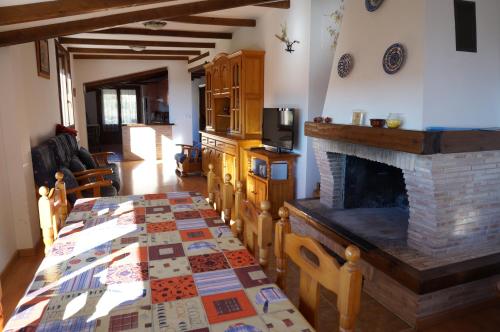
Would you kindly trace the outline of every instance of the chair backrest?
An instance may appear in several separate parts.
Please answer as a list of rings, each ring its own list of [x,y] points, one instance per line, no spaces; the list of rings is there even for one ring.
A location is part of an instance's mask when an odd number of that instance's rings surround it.
[[[223,214],[224,221],[229,225],[231,220],[232,210],[234,199],[234,189],[231,183],[231,174],[226,174],[223,181],[215,172],[213,165],[209,163],[209,171],[207,174],[207,190],[208,194],[209,202],[219,213]]]
[[[64,226],[68,213],[68,204],[65,184],[63,180],[64,176],[61,172],[56,172],[56,183],[54,188],[50,189],[44,186],[40,187],[39,192],[40,196],[38,203],[39,210],[40,226],[42,230],[43,241],[45,246],[45,255],[49,252],[50,248],[57,237],[60,229]]]
[[[245,246],[258,257],[260,265],[267,266],[268,262],[269,250],[272,244],[272,231],[273,225],[272,216],[270,213],[271,205],[269,201],[262,201],[260,204],[260,210],[256,208],[256,207],[251,201],[237,198],[235,205],[240,207],[238,208],[236,222],[239,235],[242,236]]]
[[[340,331],[354,331],[355,322],[359,311],[362,282],[362,275],[358,263],[360,256],[360,250],[354,246],[346,247],[345,256],[347,261],[342,267],[332,258],[318,242],[311,238],[297,235],[291,232],[288,209],[283,207],[279,209],[280,221],[276,224],[275,241],[275,252],[277,260],[278,285],[285,290],[285,285],[288,257],[300,268],[299,307],[300,311],[313,327],[317,327],[319,304],[319,284],[337,294],[337,308],[340,314]]]

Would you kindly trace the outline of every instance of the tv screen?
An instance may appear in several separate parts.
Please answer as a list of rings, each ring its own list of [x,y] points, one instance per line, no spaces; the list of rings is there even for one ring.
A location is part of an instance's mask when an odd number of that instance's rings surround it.
[[[292,150],[294,141],[294,109],[286,108],[266,108],[263,110],[262,133],[262,143],[265,145],[274,147],[280,149],[285,149]]]

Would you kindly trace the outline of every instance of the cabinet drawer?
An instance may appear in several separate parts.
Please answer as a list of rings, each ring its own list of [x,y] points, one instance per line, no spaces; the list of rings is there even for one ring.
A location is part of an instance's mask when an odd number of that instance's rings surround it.
[[[203,144],[207,144],[208,142],[208,138],[207,137],[203,137],[202,136],[201,141]]]
[[[213,139],[209,138],[208,137],[207,144],[212,146],[216,146],[216,141]]]
[[[235,156],[236,154],[236,146],[229,144],[225,144],[224,151],[227,153]]]

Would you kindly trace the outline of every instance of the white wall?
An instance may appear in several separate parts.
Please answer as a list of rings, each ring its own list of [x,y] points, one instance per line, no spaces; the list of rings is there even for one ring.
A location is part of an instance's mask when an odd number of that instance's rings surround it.
[[[487,127],[500,126],[500,22],[498,18],[500,13],[500,0],[476,0],[477,30],[478,53],[456,52],[454,13],[454,0],[443,0],[439,1],[427,0],[426,9],[425,34],[426,38],[425,53],[425,68],[423,122],[423,128],[431,126],[466,127]]]
[[[33,248],[40,238],[39,226],[30,148],[55,134],[55,125],[60,122],[60,115],[55,48],[53,40],[49,40],[51,76],[50,80],[37,76],[35,45],[32,43],[0,48],[0,98],[2,105],[0,112],[0,153],[2,157],[0,163],[0,183],[2,190],[0,201],[0,272],[4,267],[10,257],[19,249]]]
[[[155,69],[164,67],[168,69],[169,81],[169,95],[170,121],[176,124],[173,129],[173,135],[175,143],[192,143],[192,103],[191,78],[185,61],[140,60],[74,60],[74,66],[73,71],[75,88],[77,93],[76,102],[76,108],[77,128],[80,134],[81,145],[87,146],[86,124],[84,95],[83,84],[88,82]]]
[[[367,118],[385,118],[391,112],[404,113],[405,128],[412,129],[421,129],[423,125],[423,79],[424,52],[423,33],[425,1],[403,0],[386,0],[378,10],[370,13],[366,10],[364,1],[345,1],[345,11],[333,67],[331,73],[328,93],[324,108],[323,115],[332,117],[334,122],[349,124],[351,120],[353,110],[362,110],[367,112]],[[382,65],[382,58],[387,48],[395,42],[400,42],[404,44],[408,53],[407,61],[401,71],[394,75],[389,75],[384,72]],[[339,57],[345,53],[351,53],[354,58],[354,67],[350,75],[343,79],[337,75],[337,65]],[[441,2],[450,0],[435,1],[430,2]]]

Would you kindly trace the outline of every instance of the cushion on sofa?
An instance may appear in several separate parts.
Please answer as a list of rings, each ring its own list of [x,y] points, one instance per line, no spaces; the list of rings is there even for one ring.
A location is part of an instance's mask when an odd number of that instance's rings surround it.
[[[83,163],[78,157],[77,155],[74,155],[69,164],[69,169],[73,172],[81,172],[86,170],[86,166]]]
[[[55,157],[51,148],[47,143],[44,143],[34,148],[31,150],[32,156],[32,162],[33,166],[35,183],[38,187],[45,186],[50,188],[54,187],[55,181],[55,174],[58,170],[58,166]]]
[[[79,148],[78,143],[76,137],[70,134],[69,134],[66,133],[58,135],[64,137],[72,154],[72,155],[76,155],[78,152]]]
[[[55,157],[56,162],[61,166],[69,166],[72,156],[71,150],[70,149],[65,138],[61,136],[57,136],[48,140],[47,142],[52,149]]]
[[[78,156],[79,158],[83,163],[86,167],[88,169],[94,169],[99,167],[88,150],[83,147],[79,147],[81,148],[78,151]]]

